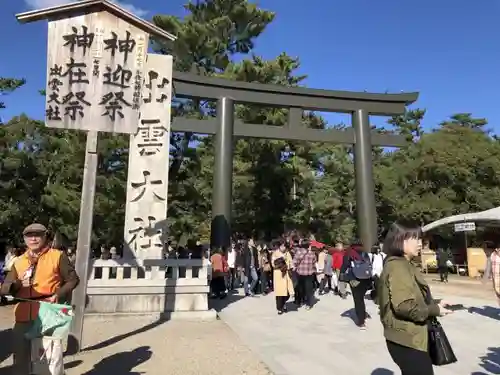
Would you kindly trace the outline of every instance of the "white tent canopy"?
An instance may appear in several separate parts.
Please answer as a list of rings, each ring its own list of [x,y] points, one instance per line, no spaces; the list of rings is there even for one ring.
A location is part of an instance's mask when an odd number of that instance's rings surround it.
[[[433,222],[426,225],[422,227],[422,231],[425,232],[436,228],[440,226],[466,222],[472,222],[495,223],[500,226],[500,207],[496,207],[482,212],[462,214],[450,216]]]

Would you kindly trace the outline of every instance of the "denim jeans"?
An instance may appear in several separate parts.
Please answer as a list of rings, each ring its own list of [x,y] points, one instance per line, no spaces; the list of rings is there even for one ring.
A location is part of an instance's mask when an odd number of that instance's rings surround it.
[[[260,279],[262,287],[261,293],[267,293],[271,288],[272,277],[272,273],[270,271],[266,271],[268,272],[262,270],[261,272]]]
[[[253,292],[258,281],[258,276],[255,268],[251,266],[250,270],[250,274],[249,276],[246,272],[244,278],[244,288],[245,294],[253,294]]]
[[[236,268],[232,267],[233,268],[229,268],[229,272],[227,282],[227,287],[229,291],[231,291],[235,289],[235,285],[238,286],[239,281],[237,278],[237,272]]]

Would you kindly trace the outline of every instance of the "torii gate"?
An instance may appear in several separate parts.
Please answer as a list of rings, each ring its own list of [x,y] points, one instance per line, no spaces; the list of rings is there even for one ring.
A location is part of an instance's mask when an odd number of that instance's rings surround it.
[[[377,223],[372,165],[372,146],[387,146],[398,147],[406,144],[405,138],[398,135],[377,133],[370,128],[369,115],[391,116],[403,114],[406,106],[416,101],[419,93],[384,94],[326,90],[242,82],[202,76],[189,73],[173,72],[175,95],[180,98],[217,100],[217,118],[202,120],[187,118],[174,118],[171,127],[172,131],[215,135],[215,157],[213,189],[211,246],[229,246],[231,233],[230,229],[232,196],[232,183],[233,137],[248,137],[272,139],[354,144],[354,153],[357,207],[357,219],[360,239],[367,250],[377,242]],[[236,103],[256,104],[286,108],[289,109],[288,122],[285,126],[275,126],[256,124],[248,124],[234,118],[234,107]],[[352,128],[341,130],[328,129],[322,130],[307,128],[302,125],[302,115],[304,110],[349,113],[352,117]]]

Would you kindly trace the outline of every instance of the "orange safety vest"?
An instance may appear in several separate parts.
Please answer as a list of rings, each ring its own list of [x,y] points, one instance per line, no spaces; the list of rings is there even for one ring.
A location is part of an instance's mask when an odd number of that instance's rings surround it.
[[[15,296],[20,298],[31,299],[43,296],[51,296],[55,294],[62,284],[62,281],[59,270],[59,264],[62,252],[56,249],[48,249],[39,256],[31,286],[29,287],[22,287]],[[29,322],[37,318],[39,307],[39,302],[19,302],[15,308],[15,318],[16,322]],[[16,260],[13,266],[15,269],[19,279],[22,280],[25,273],[32,265],[26,252]]]

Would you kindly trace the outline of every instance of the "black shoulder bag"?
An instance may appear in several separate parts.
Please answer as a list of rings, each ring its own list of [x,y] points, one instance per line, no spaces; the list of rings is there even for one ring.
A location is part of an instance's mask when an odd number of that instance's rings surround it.
[[[457,362],[457,359],[443,328],[436,317],[430,317],[427,323],[428,329],[428,349],[433,365],[440,366],[451,364]],[[434,302],[429,288],[419,284],[427,304],[429,305]]]
[[[355,279],[352,272],[351,262],[352,258],[348,255],[344,255],[342,261],[342,263],[339,275],[339,281],[342,282],[348,283],[353,280]]]

